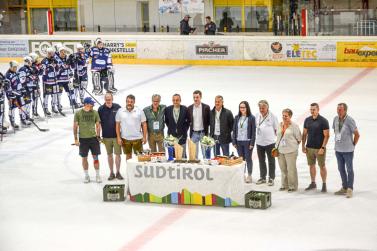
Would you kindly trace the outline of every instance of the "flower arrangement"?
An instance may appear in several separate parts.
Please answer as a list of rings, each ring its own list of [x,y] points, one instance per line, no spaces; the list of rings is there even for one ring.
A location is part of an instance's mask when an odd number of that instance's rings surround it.
[[[204,145],[202,146],[210,148],[213,147],[215,145],[215,141],[212,137],[206,136],[204,136],[200,141],[201,145]]]
[[[169,135],[165,137],[164,140],[164,144],[167,146],[174,146],[175,143],[178,143],[179,140],[175,137],[171,135]]]

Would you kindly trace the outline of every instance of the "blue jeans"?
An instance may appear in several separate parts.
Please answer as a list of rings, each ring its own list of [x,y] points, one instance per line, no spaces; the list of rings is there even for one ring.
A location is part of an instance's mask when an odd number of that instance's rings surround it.
[[[251,175],[252,173],[253,164],[252,159],[252,153],[253,149],[250,150],[249,147],[249,141],[238,141],[237,144],[237,151],[239,156],[244,158],[243,159],[246,161],[247,171],[248,169],[248,175]]]
[[[338,167],[338,169],[340,173],[342,181],[342,187],[345,189],[349,188],[353,190],[354,177],[353,166],[353,160],[354,152],[339,152],[335,151],[336,155]]]
[[[204,137],[204,132],[193,132],[191,139],[196,145],[196,149],[195,158],[198,159],[198,154],[199,144],[200,140]],[[200,143],[201,147],[202,157],[205,158],[205,150],[204,148]]]
[[[215,156],[220,155],[220,147],[221,149],[223,154],[221,155],[228,156],[229,156],[229,144],[222,144],[216,143],[215,146],[214,150],[214,154]]]

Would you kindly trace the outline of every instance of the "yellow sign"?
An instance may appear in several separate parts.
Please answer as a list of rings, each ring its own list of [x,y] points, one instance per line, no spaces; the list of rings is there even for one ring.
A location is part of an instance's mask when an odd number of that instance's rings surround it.
[[[112,40],[105,40],[104,43],[105,47],[107,47],[111,52],[112,58],[117,60],[118,59],[122,60],[123,59],[136,59],[137,57],[137,45],[136,41],[113,40]]]
[[[375,42],[337,42],[337,61],[340,62],[377,62],[377,41]]]

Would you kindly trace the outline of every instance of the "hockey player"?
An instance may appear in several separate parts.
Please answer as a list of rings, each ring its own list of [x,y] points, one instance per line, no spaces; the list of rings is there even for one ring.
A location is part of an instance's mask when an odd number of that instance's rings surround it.
[[[29,126],[31,123],[27,118],[26,114],[21,110],[24,110],[25,104],[23,97],[27,94],[27,90],[22,86],[19,76],[17,72],[18,65],[17,61],[11,61],[9,70],[6,73],[5,77],[9,81],[9,85],[6,89],[6,94],[9,101],[9,116],[10,122],[12,126],[16,131],[19,127],[15,121],[15,109],[19,107],[19,112],[21,123],[25,126]]]
[[[74,75],[73,84],[75,96],[75,100],[78,100],[78,97],[80,97],[80,106],[77,101],[75,108],[79,108],[82,107],[83,102],[85,94],[85,89],[87,88],[88,80],[87,68],[89,60],[88,61],[88,56],[89,56],[85,51],[85,50],[82,44],[77,44],[76,49],[77,47],[77,52],[70,55],[68,60],[70,65],[74,72]]]
[[[25,111],[29,118],[30,118],[30,111],[32,100],[32,94],[34,83],[33,79],[32,78],[32,58],[28,56],[24,57],[24,66],[20,67],[18,71],[19,78],[23,88],[26,90],[23,94],[23,98],[25,103]]]
[[[5,112],[5,89],[6,83],[9,83],[5,78],[1,72],[0,74],[0,134],[6,134],[7,132],[7,127],[4,126]]]
[[[59,113],[63,114],[62,113],[62,109],[61,98],[63,90],[67,93],[70,104],[70,106],[74,106],[77,107],[77,105],[73,89],[71,85],[70,84],[70,78],[74,76],[70,68],[68,60],[66,53],[67,52],[65,47],[60,47],[59,50],[59,54],[54,56],[57,62],[58,68],[59,69],[57,75],[57,83],[59,84],[58,103],[58,107]]]
[[[104,87],[107,92],[115,93],[118,90],[114,86],[114,69],[112,63],[111,53],[109,49],[104,47],[103,41],[99,37],[95,41],[95,46],[91,48],[90,52],[90,56],[92,60],[91,65],[92,76],[93,88],[93,93],[97,95],[101,95]]]
[[[38,109],[38,100],[40,97],[40,88],[39,83],[40,81],[39,76],[43,75],[43,70],[41,65],[38,61],[39,56],[35,53],[30,53],[29,55],[32,59],[32,76],[33,84],[31,89],[32,105],[32,109],[33,117],[35,118],[39,118]]]
[[[56,81],[56,74],[58,70],[58,66],[56,61],[54,57],[55,52],[53,48],[52,49],[51,47],[47,49],[47,57],[43,59],[41,63],[43,72],[42,78],[43,84],[43,97],[44,95],[43,106],[44,112],[46,116],[51,116],[51,114],[48,109],[48,100],[51,95],[51,102],[52,112],[57,113],[59,113],[57,109],[57,94],[59,91],[59,86]]]

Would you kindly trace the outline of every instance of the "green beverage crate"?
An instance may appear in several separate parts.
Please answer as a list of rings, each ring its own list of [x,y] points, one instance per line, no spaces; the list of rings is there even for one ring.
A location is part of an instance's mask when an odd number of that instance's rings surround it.
[[[245,206],[246,208],[259,209],[265,209],[271,206],[271,192],[257,191],[253,191],[253,190],[245,194]]]
[[[125,185],[123,184],[116,184],[112,185],[105,185],[103,189],[103,200],[106,201],[125,201]]]

